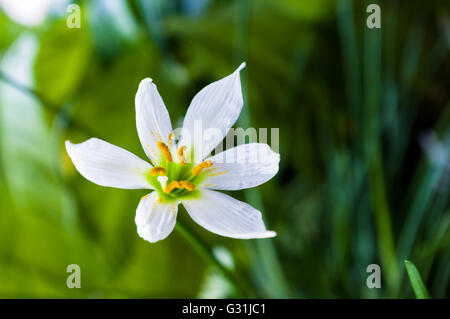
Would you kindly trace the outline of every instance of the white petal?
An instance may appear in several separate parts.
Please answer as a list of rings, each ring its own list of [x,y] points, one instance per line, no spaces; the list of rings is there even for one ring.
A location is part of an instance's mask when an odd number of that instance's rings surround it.
[[[226,135],[228,131],[238,118],[242,108],[243,102],[239,71],[245,67],[245,63],[242,63],[234,73],[218,81],[211,83],[200,91],[193,99],[186,114],[183,124],[183,131],[181,132],[180,145],[184,145],[189,148],[194,145],[196,156],[198,161],[206,157],[223,139]]]
[[[140,189],[144,188],[149,189],[153,188],[149,183],[145,175],[153,166],[126,150],[96,138],[92,138],[80,144],[73,144],[69,141],[65,142],[67,152],[73,163],[82,176],[92,182],[102,186],[129,189]]]
[[[158,150],[157,146],[157,142],[160,141],[169,145],[168,137],[172,130],[169,114],[160,95],[155,85],[150,78],[146,78],[141,81],[135,98],[136,114],[136,122],[138,134],[142,145],[146,154],[151,161],[155,164],[157,159]]]
[[[137,208],[135,221],[137,226],[137,232],[143,239],[153,243],[165,238],[173,231],[176,221],[178,205],[178,202],[168,203],[160,203],[158,200],[159,196],[157,192],[153,192],[141,200]]]
[[[254,187],[266,182],[274,176],[278,171],[280,157],[278,153],[273,152],[267,144],[255,143],[245,144],[235,147],[209,158],[213,162],[213,166],[205,171],[207,175],[202,184],[201,187],[205,188],[227,190],[236,190]]]
[[[262,219],[261,212],[247,204],[222,193],[209,190],[202,190],[200,197],[195,199],[183,200],[182,202],[191,217],[200,225],[208,230],[221,236],[244,239],[273,237],[277,234],[272,231],[267,231]]]

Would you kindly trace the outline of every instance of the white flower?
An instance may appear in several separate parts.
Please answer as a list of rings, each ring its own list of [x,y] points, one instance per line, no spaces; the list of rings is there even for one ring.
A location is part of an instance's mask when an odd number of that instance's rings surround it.
[[[211,232],[224,236],[245,239],[274,237],[276,233],[266,229],[259,211],[247,204],[222,193],[212,190],[238,190],[257,186],[272,178],[278,172],[279,154],[271,151],[269,145],[257,143],[239,145],[222,153],[200,161],[194,161],[195,148],[200,144],[203,159],[217,146],[237,119],[241,111],[243,104],[239,72],[246,64],[242,63],[240,67],[232,74],[203,88],[193,99],[185,117],[180,141],[176,144],[168,112],[152,80],[148,78],[141,81],[136,96],[136,119],[138,134],[145,152],[153,165],[123,149],[96,138],[92,138],[78,145],[66,140],[66,149],[76,168],[85,178],[101,186],[129,189],[150,189],[154,191],[142,198],[137,208],[136,221],[138,234],[147,241],[154,242],[166,238],[172,231],[176,222],[178,204],[182,203],[193,220]],[[211,127],[220,130],[222,136],[201,134],[201,141],[195,140],[188,133],[194,131],[194,122],[201,121],[203,132]]]

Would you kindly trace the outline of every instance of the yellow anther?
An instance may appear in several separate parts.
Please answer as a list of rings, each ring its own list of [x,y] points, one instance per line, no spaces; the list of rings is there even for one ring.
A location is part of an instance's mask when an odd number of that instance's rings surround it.
[[[172,132],[168,135],[168,139],[169,145],[171,145],[173,140],[174,140],[174,136],[175,137],[173,132]]]
[[[190,183],[192,182],[186,181],[182,181],[181,183],[183,188],[184,188],[190,191],[193,191],[195,188],[194,184]]]
[[[159,197],[158,200],[159,203],[162,203],[163,202],[163,198],[161,197]]]
[[[165,143],[161,142],[157,142],[157,147],[160,149],[164,156],[167,162],[171,162],[172,161],[172,157],[168,147]]]
[[[187,147],[185,146],[180,146],[178,149],[177,153],[179,164],[185,164],[185,160],[183,154]]]
[[[212,166],[213,165],[212,161],[208,160],[207,160],[195,166],[192,171],[192,174],[195,176],[199,175],[204,168],[207,168]]]
[[[177,181],[173,181],[162,190],[166,193],[169,193],[173,191],[173,189],[178,188],[182,189],[182,185],[181,182]]]
[[[154,167],[150,170],[150,174],[153,176],[162,175],[166,175],[166,171],[165,168],[157,166],[155,167]]]
[[[182,189],[186,189],[189,191],[193,191],[195,188],[194,184],[188,181],[173,181],[170,183],[165,188],[164,186],[163,192],[168,194],[172,192],[175,188]]]

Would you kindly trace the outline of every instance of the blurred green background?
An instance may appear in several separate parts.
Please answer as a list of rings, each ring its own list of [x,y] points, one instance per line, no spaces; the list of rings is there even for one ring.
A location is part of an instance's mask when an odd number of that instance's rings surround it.
[[[201,0],[123,0],[75,1],[81,8],[81,29],[66,26],[68,0],[24,1],[0,0],[0,297],[37,298],[193,298],[197,297],[334,298],[392,298],[415,297],[402,261],[409,259],[416,265],[432,298],[450,297],[450,215],[449,194],[450,172],[450,58],[450,14],[448,1],[250,0],[223,1]],[[135,127],[134,96],[141,78],[153,77],[170,113],[173,126],[179,128],[191,99],[203,86],[232,72],[244,60],[248,65],[241,74],[245,103],[237,127],[280,128],[280,171],[274,179],[255,189],[232,193],[263,211],[265,223],[279,235],[272,240],[238,240],[219,237],[190,222],[182,206],[179,215],[247,290],[244,296],[177,231],[154,245],[138,237],[134,220],[137,203],[146,191],[103,188],[84,179],[74,168],[65,151],[64,140],[79,143],[95,135],[145,158]],[[81,266],[81,289],[66,288],[66,266],[75,263]],[[378,3],[381,8],[381,29],[366,28],[367,4]],[[381,265],[382,288],[369,290],[366,283],[368,264]]]

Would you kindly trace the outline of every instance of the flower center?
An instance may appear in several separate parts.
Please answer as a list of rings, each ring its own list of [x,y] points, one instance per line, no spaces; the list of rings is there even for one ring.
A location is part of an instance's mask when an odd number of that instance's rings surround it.
[[[160,196],[159,202],[169,202],[198,196],[197,186],[200,185],[213,163],[208,160],[196,165],[191,163],[186,163],[184,155],[186,151],[186,146],[180,146],[174,155],[168,146],[162,142],[158,142],[157,146],[159,150],[157,163],[159,164],[151,168],[148,173],[147,178],[152,186],[154,187]],[[169,140],[172,138],[169,134]]]

